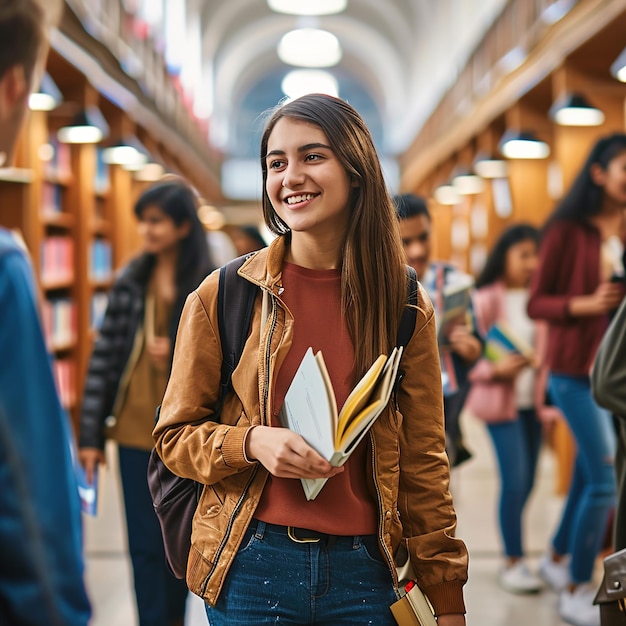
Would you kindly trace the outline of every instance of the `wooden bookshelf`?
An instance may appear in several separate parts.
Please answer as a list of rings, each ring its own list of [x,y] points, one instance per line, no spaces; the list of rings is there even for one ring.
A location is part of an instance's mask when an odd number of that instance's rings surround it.
[[[56,130],[65,120],[62,114],[33,111],[29,114],[19,145],[15,167],[0,170],[0,225],[20,232],[27,246],[39,285],[42,315],[55,375],[63,403],[70,412],[75,428],[78,423],[85,373],[97,333],[93,317],[101,320],[106,304],[106,296],[113,283],[114,271],[136,251],[136,242],[127,231],[135,232],[132,213],[133,191],[132,174],[116,166],[103,165],[98,145],[64,145],[55,142]]]

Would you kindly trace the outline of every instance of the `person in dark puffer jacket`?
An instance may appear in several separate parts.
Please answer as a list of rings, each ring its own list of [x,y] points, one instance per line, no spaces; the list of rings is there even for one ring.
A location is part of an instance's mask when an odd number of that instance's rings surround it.
[[[140,626],[182,626],[187,592],[186,582],[175,579],[167,568],[159,523],[153,509],[146,476],[148,461],[153,442],[151,435],[156,407],[160,404],[169,375],[172,352],[181,311],[186,298],[212,269],[205,232],[197,216],[197,203],[193,191],[181,180],[169,180],[155,185],[143,193],[134,208],[145,250],[124,268],[110,292],[106,314],[91,357],[85,385],[79,437],[79,458],[91,483],[98,464],[104,464],[104,446],[106,438],[117,440],[119,461],[125,505],[129,549],[132,563]]]

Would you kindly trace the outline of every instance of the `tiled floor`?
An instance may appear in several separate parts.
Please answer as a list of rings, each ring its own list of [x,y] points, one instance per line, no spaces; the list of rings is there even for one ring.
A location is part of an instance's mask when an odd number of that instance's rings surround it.
[[[497,571],[501,563],[499,557],[500,545],[496,522],[496,505],[497,485],[491,447],[482,425],[466,416],[465,421],[468,445],[474,453],[474,458],[453,473],[453,490],[459,521],[459,535],[467,542],[470,552],[470,581],[466,588],[466,600],[468,608],[467,626],[563,626],[556,613],[557,595],[547,591],[535,596],[517,596],[502,591],[497,584]],[[87,581],[94,610],[93,626],[135,626],[137,622],[135,617],[130,579],[130,567],[126,552],[116,474],[113,462],[105,474],[104,491],[100,517],[86,520]],[[549,451],[544,451],[541,458],[537,485],[528,508],[526,523],[526,544],[533,566],[546,546],[562,505],[562,500],[554,495],[554,463]],[[204,626],[206,622],[201,601],[191,595],[186,626]]]

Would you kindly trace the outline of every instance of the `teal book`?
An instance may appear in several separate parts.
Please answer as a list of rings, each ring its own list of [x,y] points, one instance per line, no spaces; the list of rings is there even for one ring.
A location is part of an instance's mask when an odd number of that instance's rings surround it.
[[[489,330],[485,339],[485,344],[484,353],[486,358],[493,362],[497,362],[509,354],[519,354],[529,359],[533,359],[533,348],[521,339],[504,323],[498,323]]]

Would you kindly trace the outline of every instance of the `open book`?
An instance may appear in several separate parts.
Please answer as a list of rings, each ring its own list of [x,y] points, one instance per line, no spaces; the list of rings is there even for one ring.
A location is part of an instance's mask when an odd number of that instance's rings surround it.
[[[280,417],[283,425],[301,435],[317,452],[334,466],[342,466],[388,403],[394,386],[403,347],[395,348],[389,357],[381,354],[346,399],[343,409],[338,413],[335,395],[321,351],[314,355],[311,347],[307,350],[286,394]],[[307,500],[314,500],[328,479],[315,479],[301,479]]]
[[[518,354],[523,356],[530,360],[534,359],[534,353],[533,348],[514,333],[509,326],[501,322],[493,326],[489,331],[485,339],[485,344],[484,353],[486,358],[493,362],[497,362],[509,354]]]

